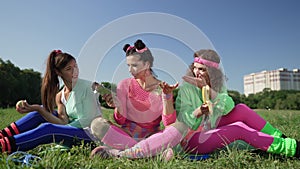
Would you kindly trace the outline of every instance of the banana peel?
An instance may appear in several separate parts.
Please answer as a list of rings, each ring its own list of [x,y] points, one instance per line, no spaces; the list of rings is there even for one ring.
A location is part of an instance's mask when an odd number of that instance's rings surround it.
[[[210,127],[206,126],[208,125],[209,117],[209,116],[213,114],[213,105],[211,101],[210,100],[210,88],[207,84],[206,86],[203,86],[202,89],[202,96],[203,104],[207,104],[208,106],[209,111],[209,115],[205,115],[203,120],[204,126],[204,128],[208,129]]]
[[[202,89],[202,95],[203,103],[208,105],[209,112],[210,116],[213,112],[212,102],[210,100],[210,88],[207,84],[206,86],[203,86]]]

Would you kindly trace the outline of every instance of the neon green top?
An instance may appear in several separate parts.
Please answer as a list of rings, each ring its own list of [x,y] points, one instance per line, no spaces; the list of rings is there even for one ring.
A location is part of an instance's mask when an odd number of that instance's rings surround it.
[[[78,79],[74,87],[70,93],[65,106],[66,107],[66,111],[69,117],[69,123],[68,125],[80,128],[89,127],[92,120],[96,117],[101,115],[101,111],[99,106],[97,104],[96,98],[93,91],[92,90],[91,85],[92,87],[92,82],[80,79]]]
[[[196,130],[200,125],[202,121],[203,116],[196,118],[193,114],[194,110],[202,105],[203,102],[202,97],[202,93],[201,89],[193,85],[186,82],[183,82],[179,89],[175,104],[177,113],[177,117],[179,121],[183,122],[191,128],[191,129]],[[216,126],[216,121],[219,117],[228,113],[233,109],[235,105],[231,97],[228,95],[226,90],[225,89],[221,91],[223,92],[218,93],[217,97],[213,100],[210,101],[213,103],[213,112],[211,116],[208,118],[210,118],[211,128],[215,128]]]

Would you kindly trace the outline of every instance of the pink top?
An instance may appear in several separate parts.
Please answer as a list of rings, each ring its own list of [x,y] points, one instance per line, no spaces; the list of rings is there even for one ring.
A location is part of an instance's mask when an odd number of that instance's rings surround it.
[[[149,92],[144,90],[138,83],[135,78],[129,78],[124,80],[123,80],[118,84],[117,91],[117,97],[121,105],[121,108],[118,114],[115,108],[114,117],[117,123],[124,126],[129,126],[125,123],[133,123],[143,128],[149,128],[147,129],[153,128],[159,126],[160,122],[163,121],[163,124],[166,126],[176,121],[176,114],[175,110],[171,115],[163,115],[163,106],[161,93],[161,89],[159,88],[156,90]]]

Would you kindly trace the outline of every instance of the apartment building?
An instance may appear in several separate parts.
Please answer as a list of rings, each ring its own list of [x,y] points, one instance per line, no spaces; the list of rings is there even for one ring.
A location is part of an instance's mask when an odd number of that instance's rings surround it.
[[[254,94],[262,91],[266,88],[270,88],[272,90],[300,90],[300,69],[287,70],[286,68],[281,68],[277,70],[268,71],[264,71],[256,73],[252,73],[244,76],[244,93],[247,97],[250,94]]]

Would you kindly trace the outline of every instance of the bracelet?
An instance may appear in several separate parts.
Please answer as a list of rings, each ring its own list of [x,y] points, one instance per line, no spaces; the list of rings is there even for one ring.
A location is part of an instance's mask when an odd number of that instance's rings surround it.
[[[163,99],[165,100],[169,100],[173,98],[173,93],[169,93],[167,94],[163,93],[162,96]]]

